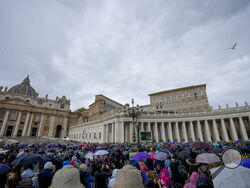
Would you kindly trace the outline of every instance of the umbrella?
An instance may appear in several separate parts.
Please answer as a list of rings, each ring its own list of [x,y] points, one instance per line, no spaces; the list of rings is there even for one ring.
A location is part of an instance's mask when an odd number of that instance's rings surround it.
[[[1,152],[0,150],[0,154],[8,152],[8,150],[2,150]]]
[[[162,160],[160,161],[165,160],[166,160],[168,156],[169,155],[163,152],[159,152],[155,154],[154,157],[156,160]]]
[[[155,159],[154,156],[154,155],[157,153],[153,152],[149,154],[151,155],[150,156],[153,161]]]
[[[218,143],[213,143],[213,146],[220,146],[220,144]]]
[[[249,163],[250,162],[249,159],[243,159],[241,164],[242,165],[234,169],[226,168],[224,168],[222,172],[218,174],[213,181],[214,185],[214,187],[219,188],[233,188],[237,187],[244,188],[248,188],[250,184],[250,169],[243,166],[250,166]],[[214,168],[210,170],[213,174],[218,168]],[[247,164],[249,165],[246,165]]]
[[[19,158],[14,160],[11,164],[14,166],[24,166],[29,164],[33,164],[34,163],[43,161],[44,159],[41,155],[37,154],[27,154],[29,155],[25,155]]]
[[[94,154],[92,152],[88,152],[85,156],[86,160],[88,158],[89,159],[93,159]]]
[[[144,160],[151,157],[150,156],[150,155],[146,153],[142,152],[140,152],[136,153],[136,154],[132,156],[132,160],[139,161]]]
[[[200,149],[208,149],[209,148],[209,144],[205,142],[196,142],[192,143],[190,147],[193,149],[197,148]]]
[[[63,150],[64,149],[60,148],[55,151],[57,152],[62,152]]]
[[[100,155],[104,155],[108,154],[108,151],[104,150],[99,150],[95,152],[94,155],[96,156]]]
[[[4,174],[11,170],[11,169],[8,165],[4,164],[0,164],[0,174]]]
[[[56,148],[54,147],[49,149],[47,150],[49,151],[56,150]]]
[[[220,162],[220,160],[218,156],[213,153],[201,153],[203,154],[199,154],[196,158],[196,162],[199,163],[211,164],[212,163]]]
[[[188,150],[185,150],[181,151],[178,155],[178,159],[183,160],[187,160],[185,159],[189,158],[191,152]]]

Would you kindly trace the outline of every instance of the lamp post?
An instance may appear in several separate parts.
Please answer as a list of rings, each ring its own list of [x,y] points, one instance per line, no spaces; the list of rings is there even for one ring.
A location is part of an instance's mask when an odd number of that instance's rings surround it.
[[[132,140],[135,144],[136,140],[136,128],[138,128],[137,125],[136,126],[138,116],[140,116],[141,115],[143,111],[143,107],[138,105],[138,103],[135,107],[134,104],[134,99],[132,99],[131,104],[132,102],[132,107],[129,106],[129,104],[125,104],[124,110],[124,114],[129,116],[132,117],[133,129],[133,136]],[[138,138],[138,143],[139,141],[139,136]]]

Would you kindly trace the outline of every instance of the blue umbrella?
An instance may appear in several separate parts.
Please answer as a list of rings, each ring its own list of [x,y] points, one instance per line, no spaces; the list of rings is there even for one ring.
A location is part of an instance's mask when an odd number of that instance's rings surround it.
[[[11,169],[8,165],[4,164],[0,164],[0,174],[4,174],[11,170]]]
[[[48,149],[48,151],[51,151],[57,149],[53,147],[53,148]]]
[[[163,152],[159,152],[155,154],[154,157],[156,160],[162,160],[160,161],[165,160],[166,160],[168,155],[169,154],[167,154]]]
[[[132,160],[139,161],[144,160],[151,157],[150,156],[150,155],[146,153],[142,152],[140,152],[136,153],[136,154],[132,156]]]

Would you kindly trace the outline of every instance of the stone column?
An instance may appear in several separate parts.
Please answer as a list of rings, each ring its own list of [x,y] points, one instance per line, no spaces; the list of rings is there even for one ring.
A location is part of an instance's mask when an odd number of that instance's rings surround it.
[[[2,127],[0,132],[0,136],[4,136],[5,131],[8,119],[9,115],[9,110],[7,110],[5,115],[4,120],[2,124]]]
[[[173,142],[173,138],[172,131],[171,122],[168,122],[168,127],[167,125],[168,129],[168,136],[169,138],[168,139],[172,142]]]
[[[215,119],[213,119],[213,127],[214,137],[215,141],[220,141],[220,139],[217,126]]]
[[[105,125],[102,125],[102,134],[101,132],[102,136],[102,142],[105,143],[106,141],[106,136]],[[85,139],[86,139],[86,138],[85,137]]]
[[[130,134],[130,138],[129,142],[133,143],[133,130],[134,132],[133,122],[130,122],[129,124],[130,128],[129,126]]]
[[[189,128],[190,136],[193,142],[194,140],[195,142],[195,138],[193,125],[192,121],[190,121]]]
[[[115,124],[115,142],[119,142],[120,138],[120,133],[119,135],[120,131],[120,126],[121,128],[120,123],[118,120],[119,119],[116,119]]]
[[[242,117],[239,117],[239,123],[241,138],[245,141],[249,140],[248,139],[248,136],[246,130]]]
[[[165,129],[164,122],[161,122],[161,130],[162,134],[161,135],[163,142],[166,142],[166,134]]]
[[[197,126],[198,134],[200,141],[203,141],[203,136],[201,126],[199,119],[197,122]]]
[[[66,137],[68,133],[67,132],[68,123],[68,119],[69,118],[65,117],[64,118],[63,127],[64,125],[63,132],[63,137]]]
[[[233,140],[234,141],[238,140],[238,136],[236,130],[233,119],[231,118],[229,118],[230,129]]]
[[[114,131],[115,133],[115,123],[113,121],[111,124],[111,129],[112,127],[111,132],[111,142],[114,142],[115,138]]]
[[[144,128],[144,122],[141,122],[141,131],[145,131]]]
[[[106,129],[106,143],[109,143],[109,125],[107,124],[105,125]]]
[[[222,117],[221,122],[222,132],[222,136],[224,140],[224,141],[228,142],[229,140],[229,139],[227,131],[224,120]]]
[[[28,112],[28,114],[26,116],[24,127],[22,132],[22,136],[26,136],[26,134],[28,126],[30,114],[30,112]]]
[[[155,133],[156,139],[155,137],[156,142],[159,142],[159,138],[158,127],[158,123],[156,121],[154,124]]]
[[[28,128],[27,135],[27,136],[31,136],[31,130],[33,122],[34,113],[32,113],[31,116]]]
[[[205,120],[205,127],[206,137],[209,142],[211,142],[211,135],[208,123],[208,120]]]
[[[53,135],[55,123],[56,116],[52,115],[51,117],[50,115],[50,120],[49,131],[48,135],[49,134],[48,136],[51,137],[53,137]]]
[[[121,143],[124,143],[125,141],[125,123],[123,120],[121,123],[121,138],[120,136],[121,140],[120,139]]]
[[[41,135],[42,131],[42,127],[44,120],[44,114],[42,114],[41,116],[40,125],[39,123],[38,137],[39,137],[43,136]]]
[[[186,127],[185,121],[183,121],[182,124],[182,134],[185,141],[186,142],[188,142],[187,132]]]
[[[22,113],[20,111],[18,115],[18,116],[15,127],[13,136],[16,137],[17,136],[20,123]]]
[[[175,135],[178,142],[180,142],[180,136],[178,123],[177,121],[175,124]]]

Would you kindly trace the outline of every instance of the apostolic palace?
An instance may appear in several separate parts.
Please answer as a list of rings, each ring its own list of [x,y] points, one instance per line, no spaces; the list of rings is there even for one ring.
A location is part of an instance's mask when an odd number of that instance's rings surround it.
[[[70,101],[64,96],[53,99],[49,99],[48,95],[41,97],[39,95],[31,85],[28,75],[21,83],[10,88],[1,86],[0,89],[0,137],[31,137],[56,138],[69,137],[70,140],[84,142],[135,142],[139,141],[139,133],[145,131],[151,132],[153,142],[181,141],[225,141],[248,140],[250,133],[250,107],[246,101],[244,106],[239,106],[237,102],[234,107],[229,107],[227,104],[225,109],[220,107],[215,110],[210,106],[208,101],[205,84],[163,91],[149,94],[150,103],[142,106],[136,106],[132,99],[132,105],[127,104],[123,105],[107,97],[100,94],[95,96],[95,100],[87,109],[83,108],[78,109],[72,112],[70,109]]]

